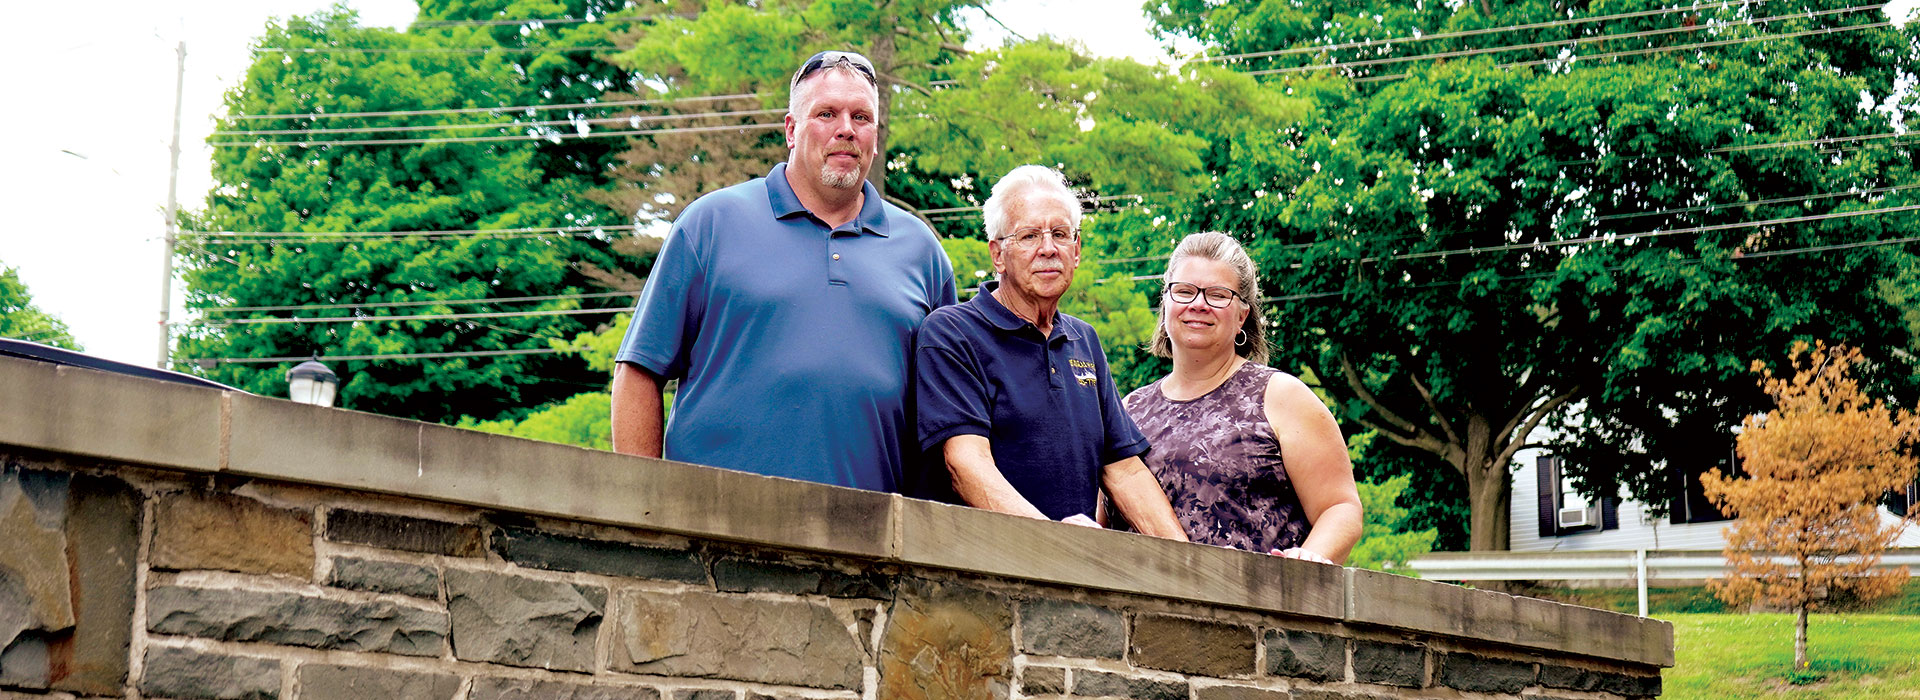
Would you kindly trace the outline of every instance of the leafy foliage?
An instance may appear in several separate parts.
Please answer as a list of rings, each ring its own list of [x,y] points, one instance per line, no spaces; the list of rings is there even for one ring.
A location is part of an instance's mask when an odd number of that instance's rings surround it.
[[[238,358],[377,355],[542,349],[591,326],[593,315],[555,313],[620,303],[612,299],[456,304],[447,302],[600,292],[608,287],[590,271],[644,266],[649,250],[615,251],[618,236],[604,229],[630,220],[585,196],[602,183],[613,145],[605,140],[558,138],[590,126],[594,110],[544,111],[494,107],[590,101],[625,77],[584,53],[540,50],[544,47],[608,44],[605,24],[585,23],[524,32],[512,25],[443,24],[441,20],[608,14],[599,2],[427,2],[414,28],[405,32],[359,27],[353,12],[340,8],[269,26],[259,44],[283,51],[260,51],[242,83],[229,94],[221,130],[254,134],[215,134],[213,141],[248,141],[249,146],[217,148],[206,210],[184,217],[187,230],[292,233],[291,237],[189,236],[183,252],[188,304],[204,321],[178,339],[177,358]],[[605,375],[566,355],[525,354],[487,357],[332,362],[343,379],[339,402],[347,408],[434,421],[521,416],[534,407],[605,385]],[[205,375],[262,395],[284,393],[284,366],[213,362]],[[332,232],[465,230],[574,227],[560,235],[300,236]],[[462,114],[393,115],[347,119],[306,116],[242,120],[242,115],[470,109]],[[373,317],[529,310],[551,315],[378,321]],[[383,144],[327,144],[331,141],[479,136],[510,140]],[[242,318],[352,316],[353,322],[241,323]],[[415,131],[293,134],[285,130],[359,128],[363,125]],[[297,311],[235,312],[228,307],[318,306]],[[511,140],[528,133],[550,135],[546,140]],[[481,53],[445,49],[510,49]]]
[[[1778,408],[1746,420],[1737,442],[1744,477],[1733,477],[1714,470],[1702,478],[1707,496],[1737,519],[1727,531],[1726,555],[1731,575],[1711,582],[1716,594],[1731,603],[1791,607],[1797,614],[1795,669],[1807,668],[1806,613],[1841,595],[1860,603],[1896,594],[1907,579],[1906,569],[1874,571],[1882,553],[1898,539],[1901,526],[1883,527],[1877,505],[1881,494],[1913,482],[1920,463],[1912,448],[1920,438],[1920,417],[1864,395],[1851,370],[1862,361],[1858,348],[1796,345],[1788,363],[1797,370],[1791,378],[1777,377],[1758,360],[1753,366]]]
[[[80,346],[72,336],[65,323],[35,306],[27,288],[21,281],[16,269],[0,264],[0,337],[19,339],[74,350],[81,350]]]
[[[1411,480],[1411,475],[1404,474],[1378,482],[1356,481],[1364,513],[1362,535],[1349,556],[1347,565],[1405,575],[1416,575],[1406,565],[1419,555],[1430,552],[1439,535],[1435,529],[1410,530],[1407,525],[1412,513],[1397,504]]]
[[[1300,125],[1233,133],[1227,158],[1208,162],[1220,185],[1181,226],[1240,234],[1275,293],[1275,364],[1320,373],[1341,417],[1407,449],[1428,470],[1451,470],[1465,482],[1473,550],[1504,549],[1508,542],[1511,457],[1530,443],[1553,447],[1588,491],[1609,494],[1623,485],[1656,507],[1668,500],[1669,469],[1724,450],[1719,438],[1763,400],[1742,378],[1745,357],[1815,334],[1875,346],[1907,334],[1872,283],[1911,267],[1912,254],[1893,246],[1822,248],[1892,238],[1910,215],[1891,213],[1749,227],[1746,222],[1865,211],[1918,201],[1912,192],[1879,189],[1912,181],[1920,143],[1879,138],[1916,98],[1894,87],[1920,60],[1920,29],[1856,28],[1876,19],[1859,13],[1809,14],[1837,4],[1791,2],[1559,26],[1518,34],[1491,32],[1354,49],[1254,55],[1225,62],[1241,69],[1275,70],[1266,83],[1316,106]],[[1221,54],[1239,54],[1480,29],[1567,18],[1560,3],[1367,3],[1162,0],[1147,4],[1163,31],[1199,39]],[[1705,39],[1731,41],[1779,31],[1837,32],[1684,51],[1658,51]],[[1629,44],[1653,53],[1569,61],[1630,45],[1603,37],[1638,30],[1670,30]],[[1892,366],[1876,380],[1911,386],[1913,372]],[[1658,5],[1630,1],[1577,14],[1628,12]],[[1484,51],[1444,61],[1426,56],[1441,51]],[[1758,25],[1754,12],[1799,16]],[[1542,46],[1492,51],[1530,41]]]

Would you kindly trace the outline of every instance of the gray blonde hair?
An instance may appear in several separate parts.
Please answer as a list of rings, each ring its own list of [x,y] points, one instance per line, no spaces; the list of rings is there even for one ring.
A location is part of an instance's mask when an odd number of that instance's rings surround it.
[[[1229,235],[1217,232],[1203,232],[1189,235],[1182,240],[1170,257],[1166,270],[1168,274],[1189,258],[1201,258],[1225,264],[1234,270],[1238,281],[1236,290],[1250,306],[1249,314],[1235,338],[1235,353],[1256,364],[1266,364],[1271,351],[1266,336],[1264,317],[1255,265],[1242,245]],[[1167,326],[1170,311],[1168,301],[1161,299],[1159,320],[1147,349],[1157,357],[1172,358],[1172,351]]]
[[[1040,190],[1043,195],[1055,197],[1066,205],[1071,215],[1072,228],[1079,231],[1082,215],[1080,202],[1061,173],[1052,168],[1039,165],[1023,165],[1013,169],[995,183],[983,210],[987,235],[990,242],[1004,238],[1011,233],[1007,210],[1009,201],[1016,195],[1034,189]]]
[[[859,79],[869,86],[869,90],[873,93],[877,107],[880,98],[876,82],[851,65],[843,62],[837,62],[825,66],[790,87],[787,114],[801,120],[806,116],[800,113],[800,107],[807,105],[806,100],[810,97],[813,90],[824,76],[831,72],[843,72]],[[879,114],[874,114],[875,119],[879,118]]]

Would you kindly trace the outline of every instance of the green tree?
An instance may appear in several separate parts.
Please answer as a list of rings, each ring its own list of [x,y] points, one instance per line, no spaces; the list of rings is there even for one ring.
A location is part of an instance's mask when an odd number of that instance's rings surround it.
[[[1567,456],[1570,469],[1593,493],[1628,486],[1642,501],[1665,503],[1672,467],[1724,449],[1731,425],[1760,404],[1739,359],[1811,334],[1874,346],[1905,330],[1872,283],[1910,265],[1910,254],[1896,246],[1824,247],[1888,240],[1911,221],[1910,214],[1849,215],[1919,201],[1911,191],[1887,192],[1886,186],[1915,182],[1916,142],[1888,139],[1893,117],[1916,102],[1894,84],[1920,60],[1916,29],[1860,28],[1879,18],[1828,3],[1796,2],[1699,10],[1510,32],[1447,34],[1567,18],[1569,9],[1553,2],[1428,4],[1163,0],[1147,5],[1163,31],[1199,39],[1220,55],[1375,41],[1365,48],[1251,56],[1226,61],[1240,70],[1270,70],[1268,85],[1311,100],[1316,109],[1300,125],[1232,134],[1228,159],[1209,162],[1221,186],[1185,224],[1242,234],[1275,292],[1276,365],[1318,370],[1344,421],[1364,427],[1465,482],[1473,550],[1508,547],[1511,458],[1545,425],[1559,428],[1549,445]],[[1551,41],[1530,49],[1432,59],[1431,54]],[[1607,4],[1604,14],[1659,8],[1657,2]],[[1665,51],[1694,41],[1752,41]],[[1600,36],[1654,30],[1664,33],[1625,40]],[[1419,34],[1439,39],[1381,44],[1380,40]],[[1761,41],[1762,36],[1794,31],[1826,33]],[[1889,368],[1887,382],[1912,374]],[[1756,23],[1761,14],[1793,17]]]
[[[1349,556],[1347,565],[1405,575],[1416,575],[1407,565],[1415,558],[1432,550],[1439,534],[1433,528],[1414,530],[1409,527],[1410,511],[1398,504],[1410,482],[1413,475],[1403,474],[1380,482],[1356,481],[1364,512],[1362,535]]]
[[[604,186],[617,140],[565,138],[599,126],[595,109],[530,110],[524,105],[589,103],[628,78],[614,67],[566,47],[610,45],[606,23],[554,23],[538,26],[476,22],[501,18],[606,16],[613,7],[591,2],[477,2],[425,2],[415,26],[403,32],[357,26],[353,12],[340,8],[269,25],[245,79],[230,92],[215,143],[242,142],[215,149],[214,186],[204,210],[183,217],[189,230],[291,233],[277,236],[188,236],[182,253],[188,304],[204,321],[179,337],[176,358],[245,358],[548,350],[549,341],[589,329],[597,317],[575,311],[623,305],[619,298],[505,300],[607,291],[594,271],[643,267],[647,250],[614,250],[631,218],[594,202],[586,193]],[[518,417],[535,407],[605,385],[605,376],[568,354],[507,354],[491,356],[335,362],[344,407],[434,421]],[[263,395],[282,393],[284,366],[213,362],[205,375]],[[340,232],[511,229],[566,229],[556,233],[363,236],[315,235]],[[547,315],[381,321],[375,317],[486,313]],[[389,112],[369,117],[246,116]],[[286,317],[351,317],[353,321],[282,322]],[[438,137],[499,140],[407,142]],[[282,307],[271,311],[228,311],[233,307]]]
[[[0,264],[0,337],[24,340],[74,350],[82,349],[64,322],[34,305],[29,291],[20,278],[16,269]]]

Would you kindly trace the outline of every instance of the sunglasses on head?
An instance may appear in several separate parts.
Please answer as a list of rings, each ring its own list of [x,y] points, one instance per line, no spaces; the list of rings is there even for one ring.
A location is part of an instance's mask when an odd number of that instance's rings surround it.
[[[877,77],[871,62],[865,57],[857,53],[842,51],[823,51],[816,54],[803,64],[790,81],[790,90],[801,82],[821,70],[843,63],[850,66],[872,83],[877,86]]]

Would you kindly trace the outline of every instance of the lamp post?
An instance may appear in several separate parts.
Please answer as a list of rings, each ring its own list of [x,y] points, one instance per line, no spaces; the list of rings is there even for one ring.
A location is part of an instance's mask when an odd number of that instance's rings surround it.
[[[325,365],[316,359],[300,363],[287,372],[290,399],[295,402],[325,407],[332,407],[339,383],[338,376]]]

